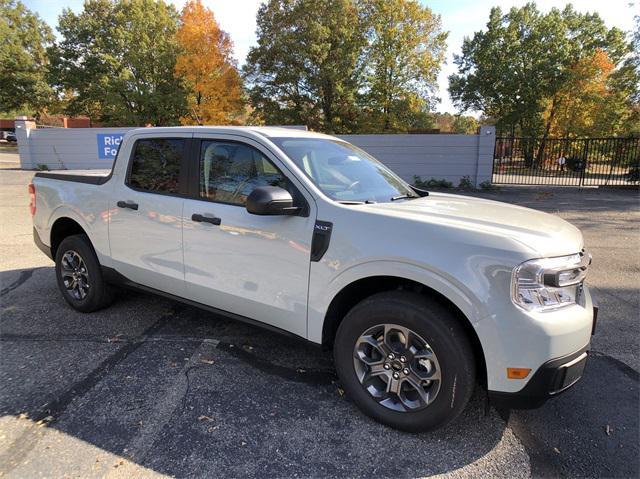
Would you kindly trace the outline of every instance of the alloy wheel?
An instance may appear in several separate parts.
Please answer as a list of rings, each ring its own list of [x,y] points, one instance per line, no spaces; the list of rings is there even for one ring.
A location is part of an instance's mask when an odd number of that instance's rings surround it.
[[[75,251],[70,250],[65,252],[61,260],[61,275],[64,286],[70,295],[77,300],[82,300],[86,298],[90,287],[87,267],[81,256]]]
[[[418,411],[427,407],[435,400],[441,385],[441,370],[436,355],[428,343],[419,335],[408,328],[394,324],[381,324],[368,329],[357,340],[354,349],[354,365],[356,374],[361,384],[374,400],[385,407],[400,412]]]

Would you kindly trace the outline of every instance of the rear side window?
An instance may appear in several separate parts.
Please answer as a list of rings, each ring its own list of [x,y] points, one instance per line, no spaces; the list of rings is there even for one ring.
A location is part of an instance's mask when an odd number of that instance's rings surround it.
[[[134,188],[145,191],[163,193],[178,193],[181,162],[185,154],[186,140],[182,139],[144,139],[136,142],[127,184]]]
[[[286,178],[260,151],[246,144],[232,142],[214,141],[203,141],[200,153],[200,177],[199,186],[201,198],[244,206],[248,196],[257,186],[278,186],[289,189],[290,185]]]

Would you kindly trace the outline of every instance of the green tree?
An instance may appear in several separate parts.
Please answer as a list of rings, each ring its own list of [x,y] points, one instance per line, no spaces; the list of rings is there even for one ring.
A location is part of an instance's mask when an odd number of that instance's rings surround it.
[[[51,101],[52,91],[46,81],[46,73],[48,65],[46,53],[46,48],[53,40],[51,29],[38,16],[27,9],[20,1],[10,0],[0,0],[0,111],[7,112],[12,111],[29,114],[37,114]]]
[[[451,131],[454,133],[465,134],[476,134],[480,125],[478,121],[474,117],[470,116],[462,115],[455,115]]]
[[[173,75],[179,50],[175,35],[178,27],[178,14],[175,8],[161,0],[86,0],[82,13],[76,14],[69,9],[64,10],[59,19],[59,31],[63,39],[49,51],[52,67],[52,81],[60,91],[71,91],[67,111],[71,114],[84,114],[105,124],[120,125],[165,125],[178,124],[180,116],[186,113],[186,95],[180,79]]]
[[[628,54],[620,67],[612,73],[609,79],[609,87],[614,100],[612,108],[615,110],[612,121],[617,121],[617,128],[621,134],[640,137],[640,15],[634,16],[635,28],[630,34],[631,38]]]
[[[575,67],[583,59],[592,57],[598,49],[605,52],[615,66],[622,60],[628,48],[622,31],[616,28],[608,29],[598,14],[580,14],[569,4],[563,10],[553,9],[543,15],[532,2],[521,8],[513,8],[505,15],[500,8],[492,8],[486,29],[464,40],[461,55],[454,56],[454,62],[458,68],[458,73],[449,77],[449,92],[456,105],[463,110],[477,110],[488,116],[497,119],[497,127],[502,130],[515,131],[525,136],[547,136],[556,116],[562,107],[560,100],[565,87],[576,71]],[[529,162],[534,160],[534,151],[524,152]],[[543,140],[537,157],[545,147]]]
[[[476,134],[479,124],[478,120],[471,116],[456,114],[456,115],[446,112],[442,113],[432,113],[430,114],[433,119],[434,124],[434,128],[438,130],[442,133],[473,134]]]
[[[360,63],[364,39],[356,6],[351,0],[269,0],[260,7],[257,16],[257,29],[258,45],[250,49],[244,70],[251,102],[259,119],[270,124],[304,124],[316,129],[332,132],[349,132],[354,130],[357,123],[356,96],[360,87]]]
[[[407,126],[407,115],[416,112],[420,115],[429,110],[435,100],[436,80],[445,53],[447,33],[442,31],[440,17],[414,0],[362,0],[361,2],[368,43],[365,53],[366,63],[366,83],[365,108],[371,119],[374,130],[390,131],[405,130]]]

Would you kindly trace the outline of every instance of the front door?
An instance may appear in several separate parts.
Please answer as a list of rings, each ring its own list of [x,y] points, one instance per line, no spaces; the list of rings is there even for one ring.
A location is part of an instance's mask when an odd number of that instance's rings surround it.
[[[259,321],[306,337],[307,297],[310,262],[310,251],[315,215],[315,204],[311,198],[303,196],[300,186],[283,174],[276,158],[258,144],[249,140],[245,142],[232,141],[221,135],[194,141],[194,149],[197,153],[197,174],[192,175],[194,198],[185,200],[183,221],[185,276],[187,297],[192,300]],[[289,189],[297,202],[306,204],[307,216],[259,216],[248,213],[245,207],[247,197],[256,186],[279,186]]]
[[[114,268],[127,279],[158,290],[180,296],[184,295],[184,268],[182,254],[182,217],[184,202],[181,192],[186,180],[187,153],[191,134],[167,138],[144,137],[137,140],[133,146],[126,178],[118,180],[113,196],[110,211],[109,237]]]

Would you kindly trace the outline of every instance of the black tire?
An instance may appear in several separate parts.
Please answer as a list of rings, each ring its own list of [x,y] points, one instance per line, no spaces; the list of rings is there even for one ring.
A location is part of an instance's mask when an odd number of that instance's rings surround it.
[[[382,423],[397,429],[412,432],[430,431],[443,426],[455,419],[465,408],[474,390],[475,384],[475,363],[472,349],[465,331],[451,311],[436,301],[412,292],[395,291],[376,294],[357,304],[347,315],[339,326],[334,345],[334,359],[339,378],[347,395],[365,414]],[[437,359],[441,379],[434,399],[418,410],[397,411],[383,405],[375,399],[360,382],[354,361],[356,342],[364,333],[384,324],[393,324],[407,328],[425,340]]]
[[[70,236],[64,239],[57,248],[55,262],[55,269],[58,286],[64,298],[70,306],[78,311],[87,313],[99,310],[106,307],[112,302],[113,292],[111,288],[104,280],[98,259],[87,235],[80,234]],[[79,256],[84,265],[83,272],[79,270],[76,274],[82,280],[82,284],[88,284],[88,288],[83,288],[83,293],[79,293],[79,289],[68,289],[62,274],[68,275],[70,271],[69,264],[63,260],[66,254]],[[69,276],[66,276],[68,282]]]

